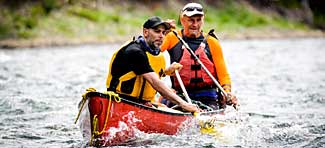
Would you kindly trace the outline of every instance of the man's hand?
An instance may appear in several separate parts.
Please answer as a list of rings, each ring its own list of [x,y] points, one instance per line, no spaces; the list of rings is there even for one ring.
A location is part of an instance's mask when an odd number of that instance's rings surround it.
[[[234,106],[235,108],[239,105],[238,102],[237,97],[233,94],[231,92],[227,92],[227,96],[223,96],[223,99],[222,104],[225,104]]]
[[[166,22],[170,24],[169,25],[171,26],[171,29],[176,29],[176,23],[174,19],[167,19]]]
[[[170,25],[170,29],[166,30],[166,34],[167,34],[173,30],[177,29],[176,28],[176,24],[174,19],[168,19],[164,22],[166,22]]]
[[[173,75],[174,74],[177,69],[178,71],[182,69],[180,68],[184,67],[180,64],[176,62],[174,62],[165,70],[165,74],[168,75]]]
[[[230,104],[234,105],[238,105],[238,101],[236,96],[230,92],[227,93],[228,97],[229,98],[230,98],[229,102],[226,103],[229,104],[230,106]]]
[[[201,111],[195,104],[191,104],[186,102],[179,105],[179,106],[183,109],[190,112],[194,113],[195,112],[201,112]]]

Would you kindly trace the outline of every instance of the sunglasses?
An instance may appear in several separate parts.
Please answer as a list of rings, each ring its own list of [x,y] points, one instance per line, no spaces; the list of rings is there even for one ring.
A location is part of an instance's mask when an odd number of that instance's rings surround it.
[[[194,11],[195,9],[200,12],[204,11],[203,10],[203,8],[199,7],[188,7],[184,9],[183,12],[186,11]]]

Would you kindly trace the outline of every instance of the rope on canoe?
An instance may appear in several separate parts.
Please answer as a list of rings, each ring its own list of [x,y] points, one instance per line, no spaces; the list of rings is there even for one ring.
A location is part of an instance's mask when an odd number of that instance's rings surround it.
[[[96,89],[92,87],[86,89],[86,94],[85,92],[82,96],[81,108],[80,106],[79,111],[74,123],[76,124],[79,118],[85,103],[87,99],[87,94],[91,92],[96,92]]]
[[[107,91],[103,93],[108,95],[106,96],[109,96],[109,104],[107,108],[107,111],[105,120],[103,128],[101,131],[97,131],[97,127],[98,121],[97,115],[94,115],[93,120],[93,124],[92,122],[93,128],[93,130],[91,138],[89,144],[90,142],[90,147],[92,144],[92,140],[93,142],[94,137],[100,135],[104,133],[106,127],[107,127],[110,111],[112,102],[112,98],[114,98],[114,101],[118,103],[121,102],[121,98],[115,93],[111,91]]]

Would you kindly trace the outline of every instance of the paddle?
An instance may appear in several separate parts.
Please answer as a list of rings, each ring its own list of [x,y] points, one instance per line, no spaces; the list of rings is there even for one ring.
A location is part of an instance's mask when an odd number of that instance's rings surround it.
[[[224,95],[226,98],[228,103],[228,100],[229,102],[231,98],[230,97],[220,85],[218,82],[208,70],[198,57],[196,55],[186,42],[182,39],[174,29],[173,32],[176,36],[182,43],[185,47],[195,59],[201,66],[203,69],[208,75],[216,85],[221,91],[222,95]],[[232,106],[237,110],[238,110],[238,107],[235,105]]]
[[[180,86],[181,86],[182,92],[183,90],[183,95],[187,101],[188,102],[191,104],[192,104],[192,101],[189,96],[182,80],[178,71],[179,70],[175,70],[175,74]],[[207,105],[204,104],[199,101],[194,101],[195,104],[201,107],[203,107],[207,109],[208,111],[212,111],[213,109]],[[171,107],[174,108],[178,106],[173,106],[175,107]]]
[[[219,109],[221,110],[217,110],[206,112],[194,112],[193,115],[198,121],[200,126],[201,133],[210,134],[216,133],[215,132],[214,125],[217,119],[216,118],[212,118],[208,115],[218,114],[224,112],[224,109]],[[189,96],[182,80],[178,71],[179,70],[175,70],[175,74],[181,88],[183,92],[184,97],[186,98],[187,102],[191,104],[192,102]],[[219,120],[221,116],[218,116],[218,120]]]
[[[179,70],[175,70],[175,74],[178,81],[183,92],[184,96],[186,99],[188,103],[192,104],[191,100],[186,90],[182,80],[181,79],[180,75],[178,71]]]

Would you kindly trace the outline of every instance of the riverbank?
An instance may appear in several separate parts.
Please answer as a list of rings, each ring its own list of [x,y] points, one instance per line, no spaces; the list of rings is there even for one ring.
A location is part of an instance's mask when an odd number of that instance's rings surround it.
[[[96,44],[119,43],[141,34],[141,27],[144,20],[151,16],[160,16],[164,19],[172,18],[177,20],[179,14],[179,10],[187,2],[170,0],[153,2],[147,1],[127,2],[115,2],[98,0],[94,1],[83,0],[78,2],[66,1],[49,1],[42,2],[29,2],[17,3],[9,1],[0,6],[0,48],[10,49],[17,48],[25,48],[76,45],[85,44]],[[321,38],[325,37],[324,31],[304,21],[311,20],[310,15],[303,15],[312,13],[311,9],[307,13],[300,2],[292,3],[290,7],[284,7],[282,3],[273,3],[272,5],[255,3],[252,1],[248,2],[242,1],[239,2],[235,1],[207,2],[203,4],[205,11],[205,20],[203,30],[207,31],[211,29],[215,29],[215,33],[220,40],[237,39],[261,39],[284,38]],[[177,29],[182,26],[177,21]],[[314,18],[314,22],[317,22]]]
[[[124,42],[132,37],[130,36],[122,36],[111,38],[113,37],[99,38],[94,37],[82,38],[51,38],[50,36],[46,38],[24,39],[10,39],[0,40],[0,48],[8,49],[23,48],[47,47],[60,46],[70,46],[88,44],[101,44],[120,43]],[[220,40],[238,40],[261,39],[274,39],[297,38],[325,38],[325,32],[318,30],[311,30],[307,31],[299,30],[275,30],[270,29],[262,31],[257,29],[255,30],[251,29],[249,30],[245,30],[236,33],[232,32],[215,32]]]

